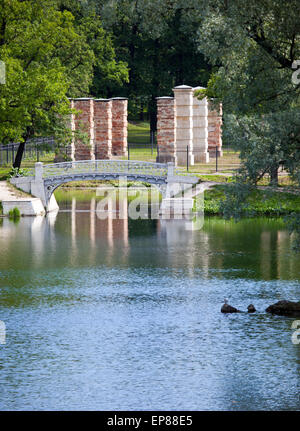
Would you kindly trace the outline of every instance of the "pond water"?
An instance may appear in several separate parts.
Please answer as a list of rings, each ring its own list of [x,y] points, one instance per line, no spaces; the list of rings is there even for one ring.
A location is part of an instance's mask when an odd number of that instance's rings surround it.
[[[61,211],[48,217],[22,218],[18,224],[3,218],[0,222],[0,319],[6,324],[6,344],[0,344],[0,410],[271,410],[298,410],[300,406],[299,390],[300,376],[300,346],[291,342],[293,319],[268,315],[264,310],[267,306],[281,299],[299,300],[300,258],[291,251],[290,238],[281,220],[255,219],[236,223],[216,218],[207,218],[201,230],[187,230],[183,220],[159,220],[101,219],[97,216],[95,194],[85,192],[57,193]],[[219,312],[225,296],[233,306],[245,311],[251,302],[259,311],[253,315],[245,313],[225,315]]]

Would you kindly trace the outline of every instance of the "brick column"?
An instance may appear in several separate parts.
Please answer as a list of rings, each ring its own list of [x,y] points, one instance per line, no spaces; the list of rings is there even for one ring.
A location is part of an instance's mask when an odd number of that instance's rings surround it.
[[[94,102],[92,98],[78,98],[74,100],[74,108],[80,112],[76,115],[74,120],[75,124],[75,131],[81,130],[79,131],[86,133],[88,137],[88,141],[87,145],[80,140],[77,136],[75,136],[74,151],[74,156],[75,160],[89,160],[94,159]]]
[[[193,146],[194,162],[209,163],[208,140],[208,105],[207,98],[200,100],[195,96],[195,91],[204,88],[202,87],[194,87],[193,90]]]
[[[110,99],[112,102],[112,154],[114,155],[123,156],[127,155],[127,114],[128,100],[125,98],[117,97]]]
[[[102,159],[111,159],[112,153],[112,101],[108,99],[94,99],[94,148],[95,158],[99,160]]]
[[[216,146],[217,148],[218,157],[223,155],[222,150],[222,128],[221,130],[222,122],[222,104],[220,104],[219,111],[212,107],[212,101],[208,101],[208,150],[211,156],[216,156]]]
[[[70,122],[68,126],[70,129],[72,133],[72,140],[71,144],[67,146],[67,154],[71,159],[73,162],[75,159],[75,145],[74,141],[75,121],[75,116],[76,115],[72,114],[70,116]],[[69,99],[70,103],[70,108],[73,109],[74,109],[74,101],[73,99]],[[54,158],[59,162],[64,160],[61,160],[61,154]]]
[[[175,116],[175,99],[171,97],[158,97],[157,100],[157,157],[156,162],[164,163],[171,162],[177,165],[176,149],[176,145],[175,143],[176,139]]]
[[[194,164],[193,145],[193,88],[185,85],[181,85],[174,88],[173,90],[175,95],[176,107],[176,152],[178,165],[186,165],[188,156],[190,166]]]

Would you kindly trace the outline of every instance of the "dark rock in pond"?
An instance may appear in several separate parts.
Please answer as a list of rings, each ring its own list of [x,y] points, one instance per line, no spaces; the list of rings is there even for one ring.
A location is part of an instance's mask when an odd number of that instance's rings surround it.
[[[221,312],[224,313],[239,313],[240,311],[234,307],[233,307],[230,305],[226,303],[224,303],[221,309]]]
[[[256,310],[253,304],[251,304],[247,307],[248,313],[252,313],[256,312]]]
[[[273,314],[284,316],[300,316],[300,302],[295,302],[284,300],[283,300],[269,306],[266,310],[266,312]]]

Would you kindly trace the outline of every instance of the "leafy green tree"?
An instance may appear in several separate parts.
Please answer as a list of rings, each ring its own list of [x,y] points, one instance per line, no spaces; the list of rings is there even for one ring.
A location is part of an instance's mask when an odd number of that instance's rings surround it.
[[[255,183],[263,174],[269,173],[272,185],[278,184],[278,168],[282,162],[291,172],[295,170],[295,152],[299,146],[299,126],[298,122],[299,92],[300,86],[292,82],[292,66],[295,60],[300,57],[300,28],[296,11],[300,12],[300,3],[292,0],[286,2],[284,7],[280,1],[250,0],[245,9],[241,0],[233,1],[221,1],[207,2],[206,17],[201,28],[201,47],[213,65],[217,66],[218,70],[210,79],[206,94],[215,97],[218,101],[222,101],[225,115],[224,134],[228,142],[241,150],[244,174]],[[226,118],[230,113],[234,117],[230,119]],[[263,155],[257,163],[258,154]]]
[[[150,115],[150,122],[152,131],[156,128],[156,97],[172,94],[172,87],[184,83],[192,85],[206,84],[209,76],[210,67],[199,50],[197,34],[201,17],[201,10],[194,0],[181,1],[177,0],[172,1],[168,0],[159,1],[141,0],[112,0],[108,1],[94,1],[97,5],[102,17],[104,27],[114,34],[117,58],[126,62],[129,67],[129,81],[127,86],[112,89],[129,98],[129,107],[130,111],[139,104],[142,110],[146,104]]]
[[[270,184],[274,186],[278,185],[278,169],[281,164],[300,185],[300,105],[299,95],[300,83],[292,79],[296,62],[300,57],[300,26],[299,22],[300,4],[297,0],[288,0],[284,2],[277,0],[249,0],[246,7],[242,0],[215,0],[203,2],[206,17],[203,21],[200,29],[201,49],[216,69],[209,82],[206,94],[223,103],[224,121],[223,133],[225,142],[238,148],[241,152],[242,165],[235,185],[228,188],[227,197],[224,206],[224,212],[227,216],[238,215],[237,209],[246,204],[247,198],[261,177],[268,174],[270,178]]]
[[[102,28],[99,20],[95,23],[90,16],[77,17],[77,21],[71,12],[65,9],[59,11],[57,2],[49,0],[1,0],[0,17],[0,59],[6,63],[6,84],[0,86],[0,142],[5,143],[16,141],[21,141],[13,167],[20,167],[26,140],[36,136],[56,136],[62,145],[70,141],[67,121],[70,111],[68,97],[88,96],[93,82],[94,73],[97,68],[101,71],[103,80],[107,77],[118,82],[126,78],[126,68],[117,64],[114,60],[114,52],[111,40]]]
[[[96,13],[96,4],[94,1],[82,0],[54,0],[59,10],[63,12],[68,11],[75,17],[74,26],[76,31],[86,43],[85,49],[89,50],[93,53],[92,68],[92,80],[89,84],[89,90],[90,94],[99,97],[111,97],[111,88],[121,87],[128,82],[128,68],[126,62],[116,60],[116,54],[112,35],[103,29],[102,23],[100,15]],[[79,90],[82,93],[81,83],[79,79]],[[79,70],[81,75],[84,71]],[[73,80],[74,83],[78,82],[77,80]],[[89,68],[87,71],[89,75]]]

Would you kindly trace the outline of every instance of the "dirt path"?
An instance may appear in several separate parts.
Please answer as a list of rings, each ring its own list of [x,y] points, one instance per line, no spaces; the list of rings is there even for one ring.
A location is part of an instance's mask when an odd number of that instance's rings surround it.
[[[6,181],[0,181],[0,201],[15,201],[19,199],[24,200],[29,200],[33,199],[30,196],[23,192],[16,189],[10,184]]]

